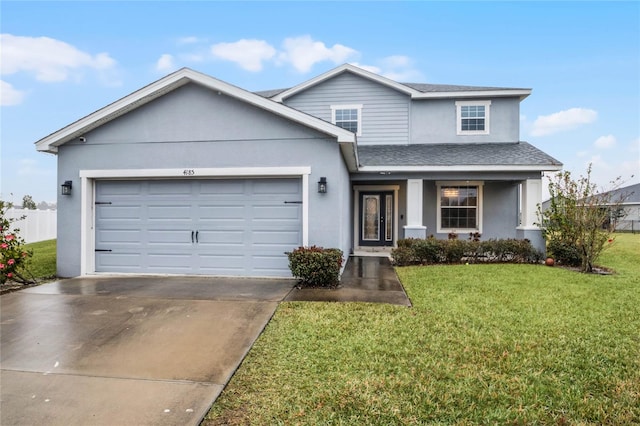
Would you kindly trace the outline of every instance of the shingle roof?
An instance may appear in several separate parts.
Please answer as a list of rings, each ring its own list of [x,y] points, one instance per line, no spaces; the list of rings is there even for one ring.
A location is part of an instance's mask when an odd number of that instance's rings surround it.
[[[605,193],[610,196],[611,200],[617,200],[624,197],[624,203],[640,203],[640,183],[620,188]]]
[[[512,90],[528,90],[530,89],[518,88],[492,87],[474,86],[439,84],[411,83],[400,83],[406,86],[410,87],[423,93],[436,92],[457,92],[480,91],[489,91]]]
[[[360,166],[492,166],[496,165],[513,166],[561,166],[562,163],[526,142],[518,142],[516,143],[477,143],[455,144],[424,144],[402,145],[358,145],[358,152]]]

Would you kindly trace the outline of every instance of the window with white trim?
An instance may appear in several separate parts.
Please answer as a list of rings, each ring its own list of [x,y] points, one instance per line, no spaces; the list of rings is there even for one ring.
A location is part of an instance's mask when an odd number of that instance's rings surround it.
[[[358,105],[331,105],[332,117],[332,123],[340,127],[350,131],[359,136],[361,135],[362,125],[362,104]]]
[[[482,191],[483,187],[481,182],[438,182],[437,204],[438,208],[437,217],[437,222],[438,232],[482,232]]]
[[[456,101],[457,121],[457,135],[471,135],[490,134],[490,109],[491,101]]]

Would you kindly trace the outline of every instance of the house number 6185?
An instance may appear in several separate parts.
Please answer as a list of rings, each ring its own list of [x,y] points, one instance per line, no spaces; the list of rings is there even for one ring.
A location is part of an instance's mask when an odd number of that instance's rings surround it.
[[[183,175],[186,176],[191,176],[195,175],[195,170],[193,169],[187,169],[183,170]]]

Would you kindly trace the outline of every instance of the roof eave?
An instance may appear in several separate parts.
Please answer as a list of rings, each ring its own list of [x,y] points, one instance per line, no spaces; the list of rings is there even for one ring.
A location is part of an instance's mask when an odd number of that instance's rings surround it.
[[[522,100],[529,96],[532,92],[531,89],[500,89],[496,90],[482,90],[460,91],[438,92],[421,92],[411,97],[414,99],[433,99],[456,98],[481,98],[512,97],[518,97]]]
[[[520,172],[534,172],[557,171],[562,170],[562,164],[558,165],[448,165],[412,166],[386,166],[382,165],[370,166],[359,166],[358,171],[361,172],[509,172],[513,171]]]

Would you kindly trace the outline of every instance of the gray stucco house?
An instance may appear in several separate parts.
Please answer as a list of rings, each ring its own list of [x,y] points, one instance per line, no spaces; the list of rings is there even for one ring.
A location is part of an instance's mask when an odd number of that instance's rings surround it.
[[[303,244],[341,248],[345,253],[386,252],[401,238],[434,236],[445,239],[449,233],[481,232],[483,238],[527,238],[542,249],[541,231],[534,225],[536,207],[541,201],[541,172],[561,170],[560,162],[519,138],[519,103],[532,93],[530,89],[399,83],[351,65],[343,65],[289,89],[253,93],[187,68],[179,70],[35,142],[39,151],[58,154],[58,183],[71,193],[58,196],[58,275],[71,276],[99,273],[161,273],[248,276],[289,276],[285,252]]]

